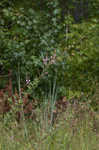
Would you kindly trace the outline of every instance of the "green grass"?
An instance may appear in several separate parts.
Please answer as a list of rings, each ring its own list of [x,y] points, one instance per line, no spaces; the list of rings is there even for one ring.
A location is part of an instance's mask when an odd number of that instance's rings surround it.
[[[46,119],[47,115],[48,112],[46,111],[46,117],[44,117],[45,111],[46,109],[39,109],[35,110],[37,115],[37,116],[36,120],[31,121],[24,121],[24,120],[19,124],[15,121],[13,119],[12,123],[10,120],[9,122],[5,121],[6,117],[5,119],[0,121],[0,150],[98,150],[99,148],[99,128],[98,130],[99,117],[95,116],[94,115],[94,119],[90,114],[89,111],[85,110],[85,108],[79,108],[79,112],[75,111],[75,108],[69,107],[68,108],[65,112],[58,115],[58,118],[54,125],[52,126],[49,121],[49,118]],[[97,129],[94,129],[94,123],[95,119],[97,123]]]

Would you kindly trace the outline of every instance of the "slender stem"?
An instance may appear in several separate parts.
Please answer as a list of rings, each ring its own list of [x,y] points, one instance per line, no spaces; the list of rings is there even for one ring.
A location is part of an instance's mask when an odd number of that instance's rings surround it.
[[[21,99],[21,89],[20,76],[20,63],[18,63],[18,87],[20,99]]]

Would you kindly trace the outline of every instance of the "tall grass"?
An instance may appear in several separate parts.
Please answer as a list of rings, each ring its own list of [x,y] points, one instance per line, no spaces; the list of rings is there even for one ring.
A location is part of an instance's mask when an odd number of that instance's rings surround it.
[[[25,125],[26,123],[28,135],[26,137],[25,134],[25,130],[23,122],[22,121],[19,125],[15,120],[14,122],[10,122],[6,125],[2,120],[0,123],[0,150],[98,150],[99,148],[99,136],[98,129],[94,129],[94,123],[95,119],[99,124],[99,117],[94,116],[94,119],[91,114],[90,116],[90,111],[86,108],[87,106],[78,105],[76,106],[68,105],[68,107],[65,112],[61,113],[58,118],[56,123],[52,124],[53,123],[48,120],[51,120],[52,115],[55,104],[50,101],[50,104],[47,100],[48,97],[45,97],[45,99],[44,103],[41,108],[41,109],[38,108],[34,111],[36,111],[37,116],[36,120],[25,120]],[[56,97],[52,96],[53,97],[55,98]]]

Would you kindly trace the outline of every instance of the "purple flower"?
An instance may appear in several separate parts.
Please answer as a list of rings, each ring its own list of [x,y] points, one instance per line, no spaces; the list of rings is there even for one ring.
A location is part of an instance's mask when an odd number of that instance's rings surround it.
[[[43,59],[43,64],[45,64],[46,65],[48,61],[49,60],[47,56],[45,57],[47,58]]]
[[[26,80],[26,84],[29,84],[30,82],[30,80]]]

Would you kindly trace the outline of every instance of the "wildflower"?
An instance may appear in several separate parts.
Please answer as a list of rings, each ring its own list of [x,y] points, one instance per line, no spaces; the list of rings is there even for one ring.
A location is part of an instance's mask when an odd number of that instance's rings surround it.
[[[54,55],[50,57],[50,64],[55,64],[56,58],[56,53],[54,53]]]
[[[47,58],[43,59],[43,64],[46,65],[48,61],[49,60],[47,56],[45,57]]]
[[[50,62],[50,64],[55,64],[55,60],[53,58]]]
[[[48,72],[45,72],[45,75],[48,75]]]
[[[30,80],[26,80],[26,81],[27,86],[30,82]]]

